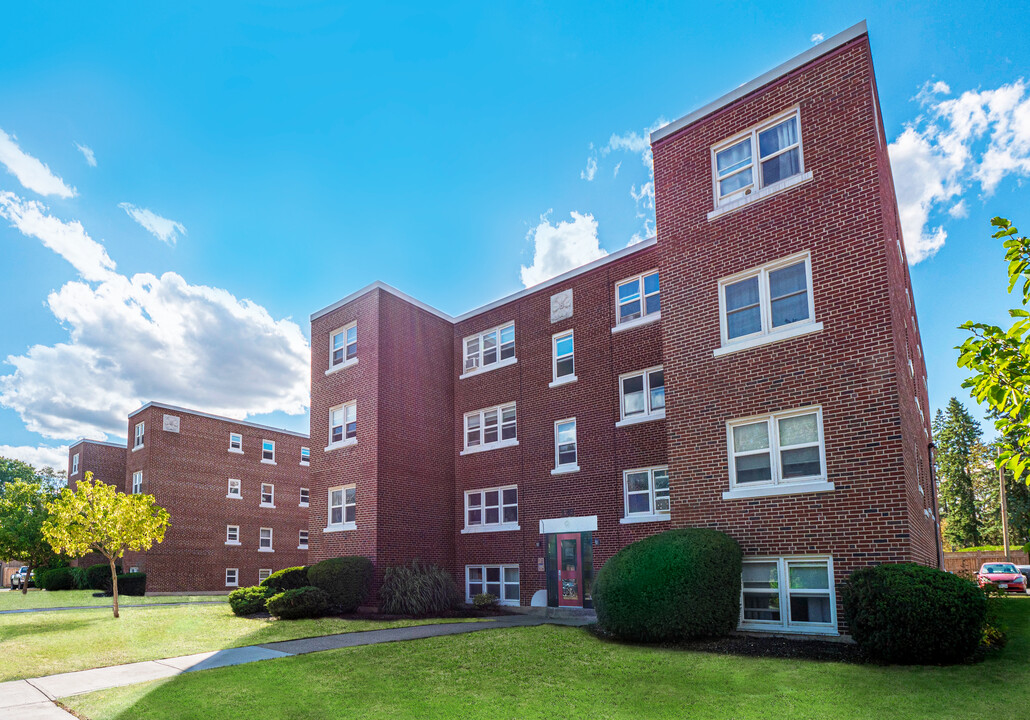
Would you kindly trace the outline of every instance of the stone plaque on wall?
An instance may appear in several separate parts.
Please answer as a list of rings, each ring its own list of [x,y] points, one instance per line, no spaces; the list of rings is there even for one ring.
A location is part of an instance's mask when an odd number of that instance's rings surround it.
[[[573,313],[573,289],[569,289],[551,296],[551,322],[554,323],[572,317]]]
[[[166,414],[163,417],[163,430],[175,433],[180,433],[180,417]]]

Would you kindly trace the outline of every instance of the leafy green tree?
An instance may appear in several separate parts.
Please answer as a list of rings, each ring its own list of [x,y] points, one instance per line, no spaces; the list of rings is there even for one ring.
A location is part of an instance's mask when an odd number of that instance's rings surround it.
[[[933,424],[939,491],[940,510],[947,523],[942,523],[945,540],[954,548],[974,547],[981,544],[977,507],[972,473],[975,467],[982,432],[979,424],[954,396],[949,402],[944,413],[938,412]]]
[[[21,480],[27,482],[31,482],[35,479],[37,474],[35,469],[32,465],[12,458],[0,457],[0,491],[7,484],[16,480]]]
[[[30,576],[34,569],[50,564],[55,558],[55,552],[44,536],[43,526],[49,517],[48,505],[56,498],[56,491],[40,483],[32,481],[13,480],[0,487],[0,557],[26,563]],[[22,586],[22,594],[27,592],[27,581]]]
[[[122,558],[126,551],[143,551],[162,541],[169,521],[169,513],[156,504],[152,495],[120,493],[115,487],[93,479],[93,472],[86,472],[84,479],[78,482],[76,489],[66,488],[50,506],[50,518],[43,524],[43,534],[55,550],[77,558],[96,550],[109,560],[112,579],[114,617],[119,618],[116,561]]]

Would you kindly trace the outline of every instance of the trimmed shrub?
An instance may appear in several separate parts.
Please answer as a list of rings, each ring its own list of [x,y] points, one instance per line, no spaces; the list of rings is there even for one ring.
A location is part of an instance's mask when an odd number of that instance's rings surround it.
[[[146,574],[141,572],[130,573],[117,575],[118,583],[119,595],[132,596],[144,596],[146,585]]]
[[[478,609],[492,609],[496,607],[498,603],[498,597],[489,593],[480,593],[473,597],[473,605]]]
[[[742,554],[738,544],[726,534],[711,529],[688,528],[668,531],[630,544],[614,555],[602,568],[594,584],[593,600],[600,628],[620,639],[648,642],[679,641],[705,637],[725,636],[736,628],[739,620]]]
[[[267,578],[259,583],[259,585],[270,589],[275,594],[286,590],[295,589],[311,585],[308,578],[308,567],[304,566],[298,566],[280,570],[273,573]]]
[[[240,588],[231,592],[228,597],[230,606],[234,614],[238,616],[245,616],[266,610],[266,602],[269,597],[276,593],[269,588],[261,585],[249,587]]]
[[[385,614],[426,615],[441,613],[451,609],[460,602],[461,596],[450,574],[436,565],[425,563],[415,559],[411,563],[387,568],[380,591],[380,608]]]
[[[883,662],[913,664],[943,664],[960,662],[972,656],[982,640],[987,619],[987,599],[975,583],[943,571],[910,562],[860,568],[852,573],[841,588],[842,606],[853,638],[870,657]]]
[[[308,568],[308,577],[311,585],[321,589],[327,594],[332,611],[339,613],[353,613],[368,596],[373,576],[373,566],[370,559],[360,556],[352,556],[326,559]]]
[[[75,582],[71,567],[58,567],[41,571],[36,574],[36,586],[48,591],[57,591],[70,590],[75,588]]]
[[[111,581],[111,572],[109,563],[100,563],[86,568],[86,576],[89,589],[100,590],[108,593],[112,592]],[[116,574],[121,575],[123,571],[121,564],[116,563]]]
[[[289,590],[270,596],[265,603],[269,614],[284,620],[319,617],[326,614],[331,604],[329,595],[319,587],[308,586]]]
[[[76,567],[72,567],[71,570],[75,586],[76,589],[83,590],[91,589],[89,585],[86,568]]]

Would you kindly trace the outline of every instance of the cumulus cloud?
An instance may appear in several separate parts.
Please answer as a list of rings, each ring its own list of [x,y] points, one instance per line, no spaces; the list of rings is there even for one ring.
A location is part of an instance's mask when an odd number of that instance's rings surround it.
[[[36,158],[24,152],[18,145],[14,137],[0,129],[0,161],[18,180],[24,187],[41,195],[56,195],[63,198],[70,198],[76,194],[75,189],[67,186],[61,178],[52,173],[48,166]]]
[[[89,236],[79,222],[64,222],[49,214],[48,208],[38,201],[25,200],[8,191],[0,191],[0,217],[8,221],[24,235],[37,238],[46,246],[66,259],[88,281],[99,281],[108,278],[115,269],[115,263],[108,255],[104,247]]]
[[[949,85],[943,81],[927,82],[915,97],[923,111],[889,147],[903,233],[909,262],[914,264],[933,256],[947,241],[947,231],[940,221],[943,210],[956,219],[969,213],[965,198],[958,198],[976,184],[984,197],[992,194],[1006,176],[1030,177],[1030,93],[1023,79],[993,89],[967,91],[953,98]]]
[[[67,446],[52,447],[48,446],[20,446],[0,445],[0,456],[19,460],[30,464],[39,469],[50,467],[58,471],[67,469],[68,457],[68,450]]]
[[[530,230],[526,237],[534,244],[533,265],[521,267],[521,278],[525,287],[530,287],[562,273],[608,255],[600,246],[598,236],[598,224],[593,215],[571,212],[571,221],[562,220],[552,224],[549,211],[541,216],[539,224]]]
[[[820,33],[815,33],[810,36],[810,41],[814,44],[820,43],[824,41],[824,34]]]
[[[87,146],[76,143],[76,146],[84,157],[88,165],[96,168],[97,164],[94,151]]]
[[[179,235],[187,233],[185,227],[180,223],[160,216],[148,209],[138,207],[126,202],[118,204],[132,219],[157,238],[170,245],[175,245]]]

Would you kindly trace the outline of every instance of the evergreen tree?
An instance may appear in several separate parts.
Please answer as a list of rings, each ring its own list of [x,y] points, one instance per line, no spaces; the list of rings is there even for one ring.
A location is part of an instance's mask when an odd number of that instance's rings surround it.
[[[933,423],[941,515],[947,519],[945,540],[956,549],[982,545],[973,478],[973,473],[976,468],[978,445],[982,447],[980,440],[982,432],[979,424],[956,398],[952,396],[943,415],[939,412]]]

